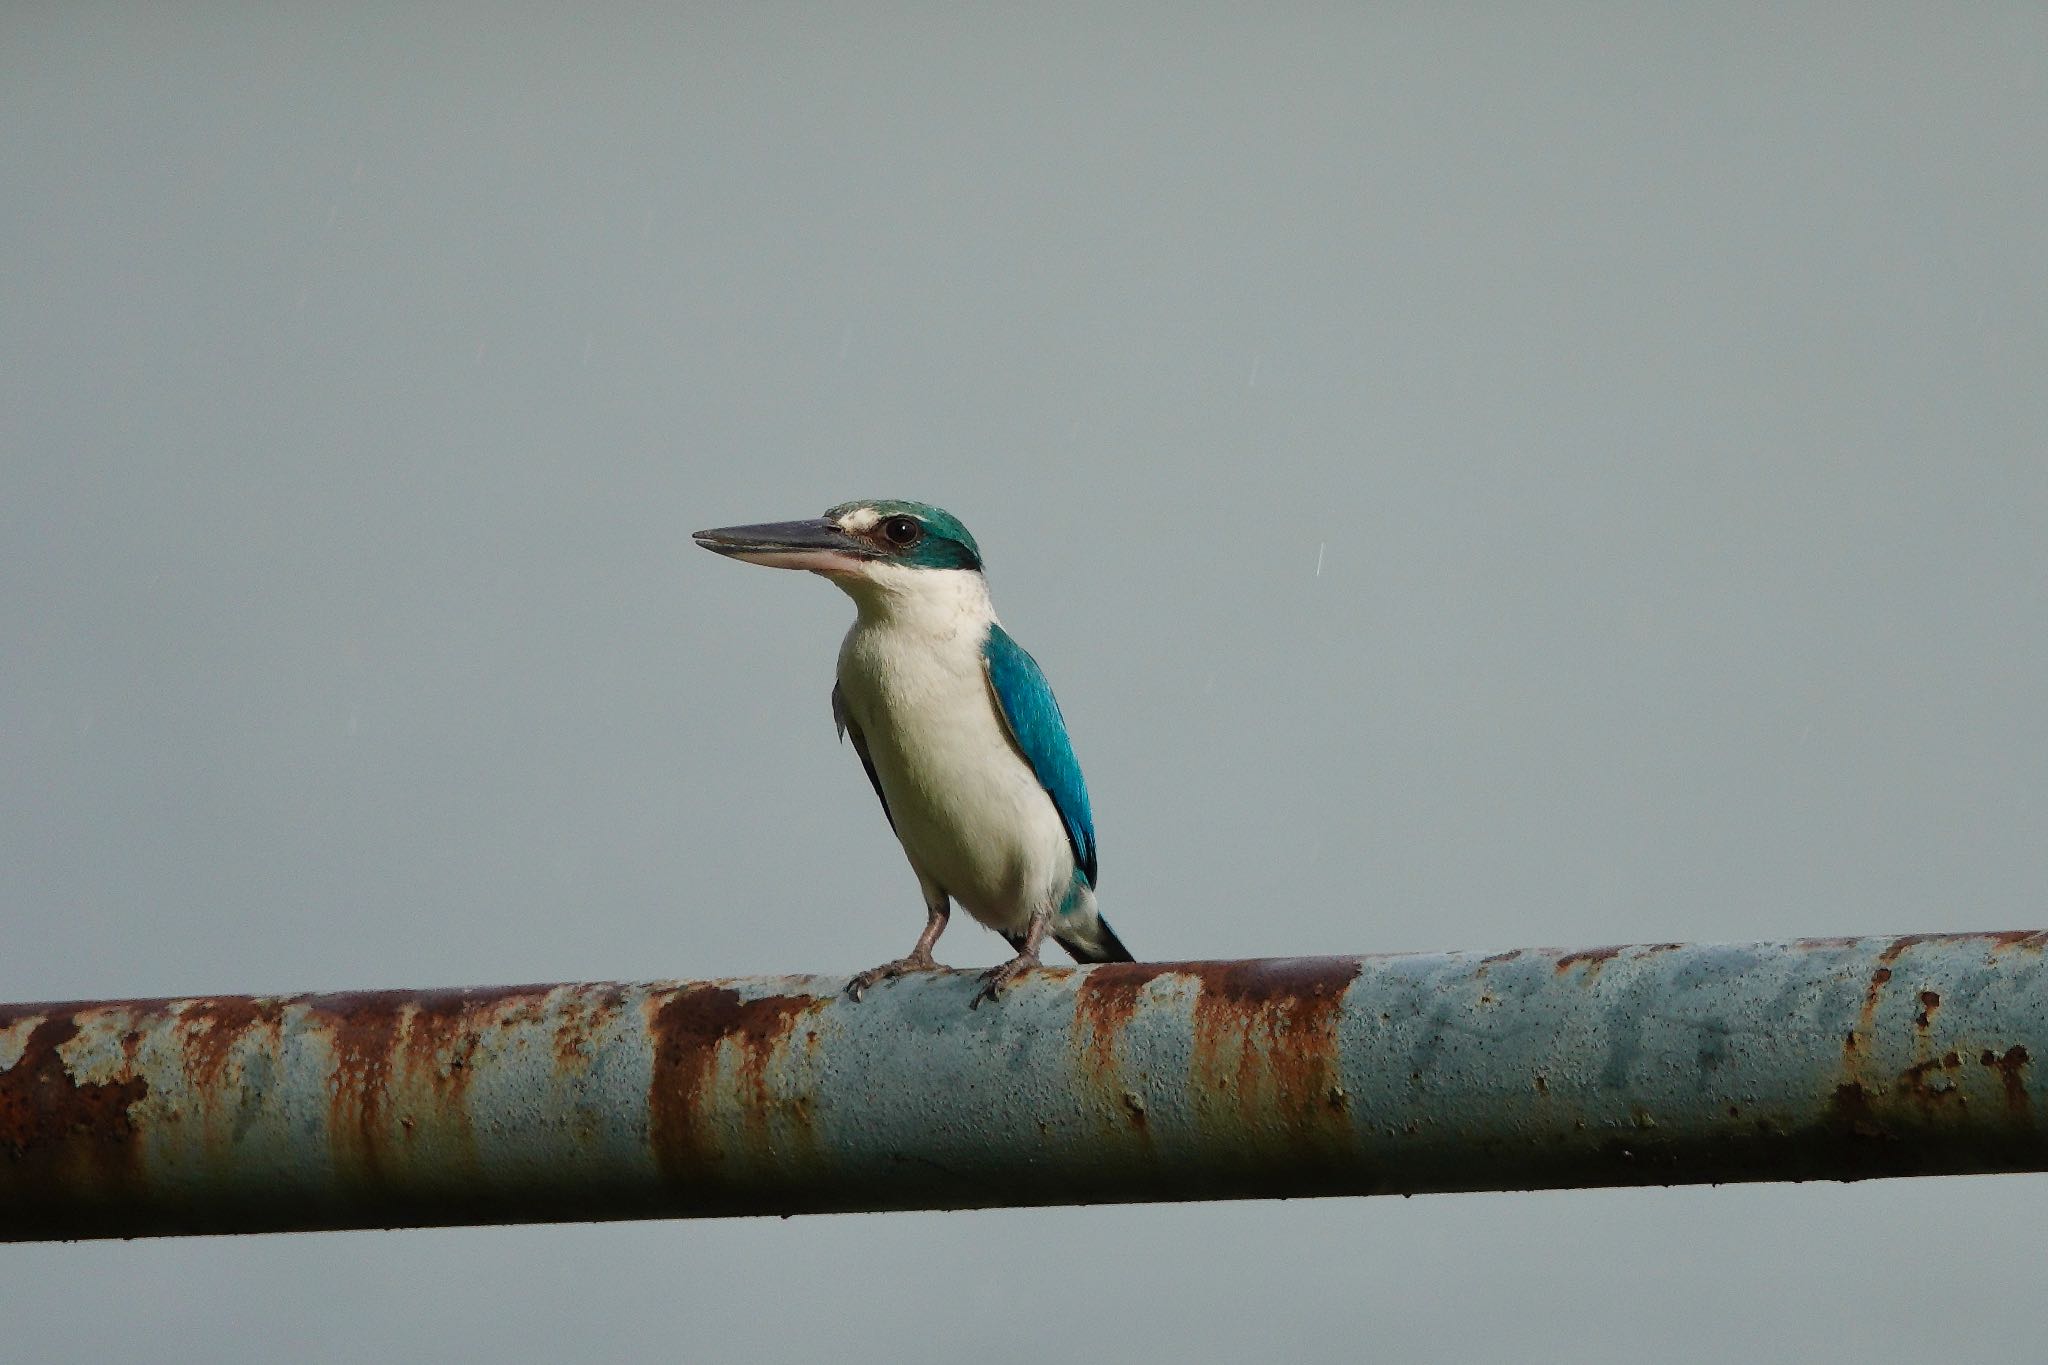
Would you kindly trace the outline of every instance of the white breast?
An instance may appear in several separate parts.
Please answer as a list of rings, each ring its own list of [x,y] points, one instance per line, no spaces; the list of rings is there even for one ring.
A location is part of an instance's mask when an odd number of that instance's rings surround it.
[[[994,616],[981,575],[968,571],[900,569],[867,592],[852,592],[862,612],[842,644],[837,675],[847,711],[864,736],[898,836],[919,879],[949,895],[978,920],[998,930],[1021,933],[1034,910],[1058,900],[1073,876],[1072,850],[1054,804],[1013,745],[995,705],[984,670],[982,646]]]

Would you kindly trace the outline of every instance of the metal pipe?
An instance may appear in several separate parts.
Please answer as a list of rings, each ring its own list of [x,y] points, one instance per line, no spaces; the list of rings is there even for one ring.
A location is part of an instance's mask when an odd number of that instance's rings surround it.
[[[952,972],[902,980],[851,1003],[836,976],[0,1006],[0,1240],[362,1227],[1899,1176],[2048,1169],[2048,1096],[2031,1084],[2031,1058],[2048,1055],[2048,931],[1726,945],[1107,966],[1031,973],[996,1005],[969,1011],[974,976]]]

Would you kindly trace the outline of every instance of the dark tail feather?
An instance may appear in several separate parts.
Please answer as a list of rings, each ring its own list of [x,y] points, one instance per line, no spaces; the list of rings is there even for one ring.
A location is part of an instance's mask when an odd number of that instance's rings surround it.
[[[1105,920],[1097,916],[1089,941],[1077,935],[1055,932],[1055,940],[1080,964],[1136,961],[1135,957],[1120,940]]]

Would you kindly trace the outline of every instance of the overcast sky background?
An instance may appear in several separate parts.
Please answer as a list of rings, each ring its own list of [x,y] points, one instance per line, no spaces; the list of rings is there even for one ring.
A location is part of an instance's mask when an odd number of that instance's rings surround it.
[[[1337,7],[443,6],[6,5],[0,21],[0,999],[850,971],[902,952],[922,922],[915,886],[826,704],[847,601],[820,580],[736,566],[691,547],[689,530],[895,495],[946,505],[978,534],[1004,621],[1054,679],[1095,796],[1106,912],[1142,958],[1758,938],[2048,925],[2048,12],[2037,5]],[[1025,1360],[1053,1357],[1667,1360],[2034,1357],[2048,1179],[1999,1179],[0,1246],[0,1318],[12,1359]],[[940,956],[984,966],[1001,943],[960,919]]]

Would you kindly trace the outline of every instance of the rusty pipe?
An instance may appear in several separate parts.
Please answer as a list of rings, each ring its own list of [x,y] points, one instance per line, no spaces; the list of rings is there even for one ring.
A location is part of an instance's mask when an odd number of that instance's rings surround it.
[[[945,972],[889,984],[855,1005],[836,976],[0,1006],[0,1240],[369,1227],[1951,1174],[2048,1169],[2048,1095],[2032,1084],[2032,1058],[2048,1055],[2047,931],[1713,945],[1107,966],[1031,973],[994,1008],[967,1010],[974,977]]]

